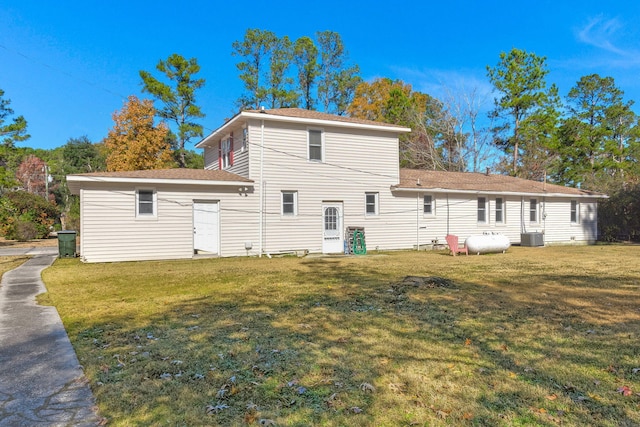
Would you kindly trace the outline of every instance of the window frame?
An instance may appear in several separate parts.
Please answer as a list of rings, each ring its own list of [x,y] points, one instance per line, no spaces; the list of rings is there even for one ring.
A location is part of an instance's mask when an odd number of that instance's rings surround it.
[[[574,225],[580,224],[580,206],[578,201],[576,200],[571,200],[570,203],[570,222],[573,226]]]
[[[307,128],[307,160],[310,162],[314,162],[323,163],[325,156],[324,149],[325,145],[324,136],[324,130],[319,128]],[[319,159],[315,158],[312,158],[312,147],[317,149],[318,145],[316,144],[312,145],[311,136],[312,133],[319,133],[320,137],[319,148]]]
[[[480,224],[487,224],[488,222],[487,214],[488,210],[488,198],[485,196],[478,196],[477,199],[477,223]],[[481,199],[483,203],[483,205],[481,208],[480,203]],[[483,218],[481,220],[480,215],[482,213]]]
[[[531,198],[529,201],[529,222],[535,224],[539,223],[540,214],[539,213],[539,202],[537,198]]]
[[[248,127],[243,127],[242,130],[242,135],[241,152],[245,152],[248,150],[249,140],[249,132]]]
[[[147,188],[136,188],[135,193],[135,215],[137,219],[153,219],[157,218],[158,205],[157,204],[157,193],[155,189]],[[142,212],[141,207],[141,203],[150,204],[152,212]],[[151,200],[141,200],[140,193],[151,194]]]
[[[221,140],[221,169],[226,169],[232,166],[232,156],[231,154],[233,150],[233,137],[229,136]]]
[[[435,216],[435,197],[431,194],[424,194],[423,197],[423,216]],[[429,198],[429,202],[427,205],[426,199]],[[426,208],[428,206],[429,206],[429,210],[427,213]]]
[[[505,209],[505,199],[502,197],[496,197],[494,202],[495,206],[494,208],[495,214],[495,223],[498,224],[505,224],[506,222]],[[498,220],[498,213],[500,213],[500,220]],[[500,203],[497,202],[500,201]]]
[[[369,217],[378,216],[379,214],[379,192],[365,192],[365,216]],[[373,197],[373,201],[371,203],[369,200],[370,197]],[[373,206],[373,213],[368,209]]]
[[[296,217],[298,214],[298,191],[283,190],[281,193],[281,215],[284,217]],[[292,195],[292,201],[285,201],[285,195]],[[285,206],[291,206],[291,212],[285,209]]]

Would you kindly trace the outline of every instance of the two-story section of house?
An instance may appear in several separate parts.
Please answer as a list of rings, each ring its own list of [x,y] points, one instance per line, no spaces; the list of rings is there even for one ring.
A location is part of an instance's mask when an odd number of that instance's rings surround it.
[[[243,110],[198,143],[196,147],[204,150],[205,166],[203,170],[174,169],[68,175],[67,181],[71,192],[80,195],[80,256],[86,262],[191,258],[198,254],[221,256],[267,255],[288,252],[343,253],[348,229],[364,230],[364,242],[368,250],[412,249],[433,246],[444,242],[446,234],[458,234],[462,240],[470,235],[496,232],[506,235],[512,243],[518,244],[527,232],[539,232],[547,243],[592,243],[597,237],[597,203],[604,195],[581,190],[500,175],[403,169],[399,165],[399,136],[411,130],[399,126],[299,109]]]
[[[391,186],[399,182],[400,174],[398,159],[398,135],[411,129],[387,124],[332,115],[302,109],[244,110],[200,142],[196,147],[204,149],[205,169],[219,169],[236,174],[253,181],[252,191],[246,195],[248,208],[254,215],[255,220],[246,225],[254,230],[254,237],[245,243],[255,251],[268,254],[294,250],[328,253],[343,252],[346,227],[365,227],[367,240],[376,246],[393,247],[394,217],[387,212],[382,212],[381,206],[394,206]],[[236,254],[239,248],[229,247],[228,253]],[[220,232],[225,242],[225,229]]]

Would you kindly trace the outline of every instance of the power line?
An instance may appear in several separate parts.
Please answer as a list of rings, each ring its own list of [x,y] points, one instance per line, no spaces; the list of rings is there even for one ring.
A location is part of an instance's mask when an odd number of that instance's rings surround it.
[[[89,86],[91,86],[122,99],[127,99],[127,97],[120,94],[93,82],[79,77],[72,74],[66,71],[29,56],[17,50],[9,48],[4,45],[0,44],[0,48],[1,48],[11,53],[18,55],[31,62],[38,65],[49,69],[53,71],[61,74],[71,79]]]

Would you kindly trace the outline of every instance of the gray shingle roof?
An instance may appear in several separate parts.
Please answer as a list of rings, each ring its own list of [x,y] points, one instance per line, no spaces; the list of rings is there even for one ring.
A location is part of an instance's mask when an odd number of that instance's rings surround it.
[[[245,110],[246,112],[257,113],[265,112],[263,114],[287,117],[320,120],[334,121],[348,123],[398,128],[402,126],[387,123],[369,120],[354,118],[346,116],[341,116],[315,111],[297,108],[281,108],[277,109],[253,110]]]
[[[433,189],[454,190],[476,192],[501,192],[535,194],[565,194],[569,196],[582,196],[605,197],[605,194],[575,188],[528,180],[504,175],[464,172],[452,172],[410,169],[400,169],[400,183],[393,189]]]
[[[250,183],[254,181],[227,171],[217,170],[192,169],[180,168],[175,168],[173,169],[139,170],[133,171],[99,172],[75,174],[69,176],[104,178],[121,178],[144,179],[164,179],[214,181],[224,181],[245,182]]]

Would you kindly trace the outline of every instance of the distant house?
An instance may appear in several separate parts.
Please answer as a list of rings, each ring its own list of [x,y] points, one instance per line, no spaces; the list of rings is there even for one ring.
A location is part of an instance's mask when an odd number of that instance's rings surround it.
[[[602,194],[499,175],[426,171],[400,169],[398,158],[398,136],[410,129],[393,125],[297,109],[242,111],[198,143],[197,148],[204,149],[205,170],[176,169],[126,172],[108,172],[68,175],[69,189],[81,198],[81,258],[88,262],[190,258],[199,253],[227,256],[258,255],[297,251],[324,253],[343,253],[347,227],[363,228],[368,249],[396,249],[419,248],[443,242],[447,234],[465,236],[499,231],[517,245],[523,233],[542,232],[546,243],[593,243],[597,237],[597,203]]]

